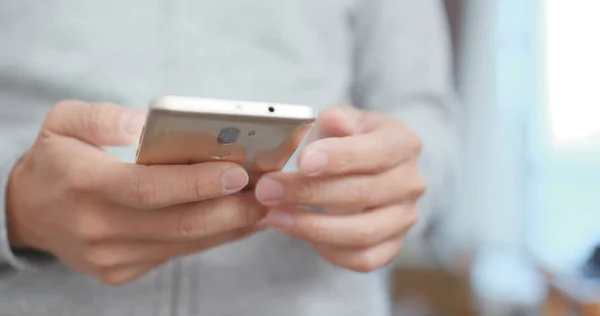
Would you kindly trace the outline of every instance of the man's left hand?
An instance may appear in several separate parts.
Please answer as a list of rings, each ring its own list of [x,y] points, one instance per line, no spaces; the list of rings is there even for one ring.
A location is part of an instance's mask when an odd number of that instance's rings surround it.
[[[405,234],[416,223],[418,215],[416,207],[417,199],[424,193],[426,185],[417,168],[417,163],[421,150],[421,142],[402,122],[380,114],[349,107],[333,107],[321,113],[317,121],[311,143],[302,150],[299,157],[299,173],[276,172],[265,175],[257,184],[256,195],[259,201],[272,209],[262,224],[313,244],[317,252],[333,264],[360,272],[368,272],[383,267],[392,261],[402,248]],[[322,206],[326,212],[315,212],[304,209],[299,206]]]

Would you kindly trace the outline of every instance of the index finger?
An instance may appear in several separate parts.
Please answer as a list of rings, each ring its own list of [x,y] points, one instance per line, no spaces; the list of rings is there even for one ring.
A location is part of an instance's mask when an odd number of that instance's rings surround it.
[[[92,189],[111,201],[137,209],[153,209],[185,203],[201,201],[235,193],[244,188],[248,182],[248,176],[245,170],[237,164],[224,162],[210,162],[192,165],[158,165],[148,166],[115,162],[108,162],[98,167],[93,173]]]
[[[404,234],[416,221],[418,216],[415,205],[394,205],[367,212],[341,215],[316,212],[301,209],[287,210],[272,210],[262,224],[269,226],[275,226],[285,233],[316,244],[324,244],[337,247],[350,248],[363,248],[373,246],[399,235]]]
[[[390,124],[364,134],[340,138],[328,138],[316,141],[301,151],[298,164],[301,173],[308,176],[339,175],[350,174],[373,173],[386,171],[411,158],[417,157],[421,149],[421,144],[418,138],[407,129]]]
[[[258,203],[252,194],[248,192],[202,202],[178,205],[162,209],[144,211],[138,210],[133,210],[114,215],[121,220],[121,226],[117,233],[126,238],[150,241],[192,241],[233,232],[240,229],[251,228],[266,215],[266,208]]]
[[[140,111],[109,103],[92,103],[74,100],[66,100],[58,103],[52,108],[45,121],[44,126],[47,130],[53,133],[78,139],[87,143],[97,146],[112,146],[127,145],[137,141],[145,120],[145,113]]]

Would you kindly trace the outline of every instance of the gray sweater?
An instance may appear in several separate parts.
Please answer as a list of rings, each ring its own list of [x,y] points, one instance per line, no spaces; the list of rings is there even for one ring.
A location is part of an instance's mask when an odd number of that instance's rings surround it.
[[[44,116],[55,101],[66,98],[116,102],[143,109],[152,97],[167,94],[307,104],[319,109],[341,102],[348,102],[400,118],[413,128],[425,143],[421,166],[430,186],[421,203],[422,221],[412,233],[417,234],[434,214],[452,176],[455,139],[450,73],[449,42],[442,5],[436,0],[116,0],[91,1],[71,0],[9,0],[0,2],[0,315],[107,315],[162,315],[220,315],[282,315],[291,316],[338,315],[383,316],[389,313],[383,272],[359,274],[334,267],[316,255],[309,245],[274,232],[264,232],[246,240],[172,262],[138,281],[122,287],[108,287],[91,278],[72,271],[60,262],[48,258],[12,252],[8,243],[3,209],[6,183],[11,168],[32,142]],[[133,160],[135,148],[113,150],[124,160]]]

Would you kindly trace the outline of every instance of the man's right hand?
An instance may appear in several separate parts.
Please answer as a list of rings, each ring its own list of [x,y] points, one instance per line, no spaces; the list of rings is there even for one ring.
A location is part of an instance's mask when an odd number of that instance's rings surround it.
[[[238,239],[254,232],[255,224],[265,216],[267,210],[257,202],[252,193],[237,193],[248,183],[248,175],[239,165],[221,162],[174,166],[145,166],[121,162],[102,150],[102,146],[117,146],[137,142],[145,114],[112,104],[93,104],[77,101],[63,101],[55,106],[47,117],[36,142],[14,169],[8,186],[7,215],[10,241],[13,247],[24,247],[49,252],[76,270],[93,275],[105,283],[117,285],[136,279],[171,259],[200,251]]]

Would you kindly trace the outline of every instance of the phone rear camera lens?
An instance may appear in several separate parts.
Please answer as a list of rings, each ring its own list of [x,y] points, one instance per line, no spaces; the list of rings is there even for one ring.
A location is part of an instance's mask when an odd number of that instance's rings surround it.
[[[269,112],[273,113],[274,111],[275,113],[275,108],[274,107],[270,107],[268,108]]]
[[[236,142],[241,132],[242,131],[238,128],[234,127],[228,127],[221,130],[218,136],[218,142],[222,144],[232,144]]]

